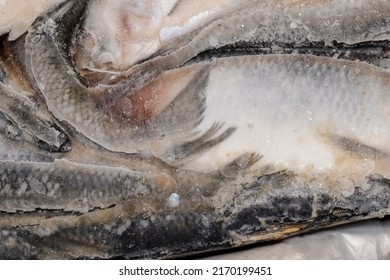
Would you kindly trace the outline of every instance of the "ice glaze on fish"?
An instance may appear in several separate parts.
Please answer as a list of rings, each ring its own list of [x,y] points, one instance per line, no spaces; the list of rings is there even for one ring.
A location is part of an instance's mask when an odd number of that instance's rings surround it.
[[[22,36],[21,15],[12,19],[7,5],[1,4],[0,11],[7,13],[7,23],[0,22],[0,32],[11,32],[2,36],[0,57],[0,258],[147,258],[170,257],[276,239],[337,224],[389,214],[390,104],[388,99],[390,87],[389,55],[390,6],[383,0],[367,1],[218,1],[210,2],[172,1],[96,1],[56,1],[42,9],[47,10]],[[35,12],[25,17],[33,22]],[[61,248],[51,244],[64,244]]]

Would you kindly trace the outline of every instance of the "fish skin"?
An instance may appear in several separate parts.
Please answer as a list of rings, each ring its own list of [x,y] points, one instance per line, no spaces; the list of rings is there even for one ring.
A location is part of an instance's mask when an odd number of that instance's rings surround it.
[[[220,208],[212,209],[203,195],[192,194],[188,199],[184,198],[179,208],[170,208],[162,197],[156,200],[148,196],[122,202],[110,208],[89,212],[81,215],[71,212],[51,211],[47,213],[42,210],[30,213],[2,213],[0,236],[1,246],[0,255],[1,259],[44,259],[105,258],[120,257],[130,259],[164,258],[190,255],[198,252],[229,248],[266,240],[274,240],[325,227],[389,214],[389,181],[383,178],[370,178],[370,187],[368,191],[357,187],[353,195],[348,198],[337,192],[328,193],[326,189],[316,188],[311,185],[304,184],[291,174],[277,173],[252,180],[250,184],[230,186],[231,196],[226,200],[217,195],[214,199],[219,201]],[[221,195],[226,192],[226,185],[219,190]],[[17,229],[13,223],[20,225]],[[54,244],[62,244],[60,248]]]
[[[65,133],[56,128],[54,123],[50,123],[50,119],[44,119],[44,116],[37,114],[38,106],[32,101],[13,89],[1,83],[0,84],[0,97],[2,101],[0,108],[2,113],[7,115],[20,129],[25,131],[35,138],[35,142],[43,149],[53,152],[64,152],[70,149],[69,141]]]
[[[3,69],[2,69],[0,65],[0,82],[4,82],[3,81],[5,78],[5,73]]]
[[[209,78],[204,90],[207,100],[202,122],[196,129],[203,132],[213,122],[223,120],[227,127],[238,127],[232,136],[213,148],[212,152],[204,153],[204,159],[189,163],[186,167],[194,169],[198,166],[204,171],[213,167],[217,161],[226,162],[229,156],[233,159],[243,153],[256,152],[263,156],[260,163],[271,164],[279,162],[280,170],[286,169],[301,172],[294,165],[305,168],[312,164],[315,168],[308,173],[322,170],[328,172],[333,169],[340,169],[341,165],[335,163],[336,157],[347,158],[362,158],[366,161],[374,160],[376,167],[379,161],[388,162],[389,152],[388,148],[389,112],[388,108],[390,80],[389,71],[363,63],[304,55],[267,55],[265,56],[246,56],[216,59],[211,62],[205,62],[210,69]],[[301,146],[308,149],[315,145],[316,155],[305,163],[305,150],[296,150]],[[381,170],[369,170],[366,172],[377,172],[387,177],[388,164]],[[316,158],[331,158],[323,163],[316,163]],[[362,149],[352,147],[352,142],[360,144]],[[229,111],[230,115],[224,115],[225,110]],[[237,92],[246,93],[238,96]],[[316,139],[313,144],[309,139]]]
[[[346,1],[292,1],[288,0],[276,1],[242,1],[231,1],[222,8],[210,9],[204,8],[203,13],[197,10],[193,12],[192,19],[188,19],[187,23],[194,21],[198,18],[204,16],[209,19],[199,23],[201,25],[193,31],[169,40],[164,40],[164,33],[173,28],[169,23],[163,24],[165,18],[169,22],[174,16],[170,15],[163,17],[159,32],[152,41],[149,32],[145,32],[147,38],[139,38],[137,42],[153,42],[158,39],[160,46],[145,62],[150,63],[152,59],[159,55],[163,56],[174,53],[178,57],[171,56],[171,62],[179,63],[184,61],[204,50],[245,41],[255,46],[259,44],[266,44],[268,48],[279,48],[284,46],[305,47],[308,42],[324,43],[325,46],[332,46],[336,43],[350,45],[369,40],[374,41],[386,40],[390,37],[385,33],[389,25],[388,17],[389,9],[385,0],[379,0],[367,2],[363,0],[354,1],[353,7],[349,7],[350,3]],[[97,29],[95,33],[96,41],[108,39],[104,36],[110,37],[109,30],[99,27],[92,28],[86,21],[84,26],[86,33],[81,29],[80,42]],[[120,59],[127,50],[116,45],[128,45],[130,50],[138,43],[129,38],[130,42],[117,42],[119,35],[113,40],[116,47],[120,49],[121,56],[117,57],[115,53],[96,43],[96,48],[102,47],[101,54],[112,54],[114,61]],[[86,54],[86,62],[81,64],[79,68],[89,68],[88,64],[93,64],[94,60]],[[125,32],[132,27],[125,26],[117,28],[119,34],[123,32],[131,37],[131,33]],[[117,21],[104,21],[108,17],[104,15],[102,21],[111,28]],[[176,15],[176,9],[183,10],[184,3],[180,3],[173,9],[172,14]],[[118,65],[114,63],[113,69],[121,69],[126,66],[122,61]],[[120,13],[113,13],[109,19],[120,17]],[[186,27],[177,24],[173,24],[178,29]],[[134,51],[134,57],[138,56],[140,52]],[[169,65],[170,61],[166,60],[163,65]],[[365,17],[364,21],[359,20],[361,15]],[[91,13],[96,12],[91,6]],[[84,53],[89,53],[88,48]],[[141,62],[148,58],[144,57]],[[108,49],[112,48],[110,43]],[[131,0],[128,5],[132,5]],[[127,66],[131,68],[131,63]]]
[[[33,211],[38,208],[53,210],[57,210],[79,212],[87,212],[95,208],[101,208],[103,209],[115,204],[118,200],[127,200],[135,198],[138,196],[144,196],[152,191],[145,184],[146,175],[121,168],[110,168],[106,166],[96,166],[85,164],[77,164],[64,159],[51,162],[26,162],[2,161],[2,166],[8,166],[0,171],[2,176],[8,178],[2,183],[1,196],[7,198],[0,207],[2,212],[16,212],[21,211],[26,212]],[[93,188],[87,186],[92,184]],[[9,187],[5,187],[8,183]]]
[[[157,117],[143,122],[139,125],[134,125],[112,118],[109,111],[111,106],[115,108],[116,104],[105,105],[105,102],[95,102],[96,96],[78,80],[74,70],[70,64],[67,50],[63,47],[68,41],[65,34],[72,34],[73,21],[79,18],[82,11],[88,1],[76,1],[78,13],[73,13],[74,9],[71,1],[47,18],[36,28],[32,28],[26,36],[27,60],[37,86],[44,97],[48,108],[59,121],[65,121],[73,126],[77,131],[106,148],[115,151],[133,153],[143,150],[152,150],[154,146],[160,146],[162,142],[157,139],[164,133],[164,142],[172,142],[171,145],[181,145],[184,138],[201,116],[203,99],[201,92],[192,96],[188,94],[184,95],[186,100],[177,99],[173,105]],[[191,103],[199,104],[199,106],[189,107],[184,117],[183,106]],[[197,71],[195,67],[194,77],[189,79],[195,80]],[[163,156],[167,152],[163,150],[159,156]],[[170,116],[177,116],[176,120]],[[169,119],[165,118],[168,113]],[[184,137],[180,135],[183,131]],[[63,22],[67,23],[66,28]]]
[[[372,42],[389,40],[388,28],[390,23],[387,16],[390,12],[385,0],[368,1],[361,0],[355,2],[353,9],[348,9],[348,1],[343,2],[337,1],[295,1],[283,0],[281,1],[251,1],[241,9],[234,10],[187,35],[181,37],[164,46],[148,59],[119,74],[117,79],[122,82],[116,84],[111,90],[118,96],[126,89],[131,90],[136,87],[134,81],[140,82],[142,77],[148,79],[154,77],[164,71],[181,66],[202,52],[230,45],[233,49],[236,44],[246,43],[250,46],[257,48],[261,46],[271,53],[279,53],[287,48],[291,52],[297,52],[301,49],[310,48],[316,43],[322,45],[322,49],[339,45],[348,47],[367,41],[369,37]],[[353,57],[353,52],[358,50],[351,48],[344,58]],[[367,14],[365,21],[360,20],[360,14]],[[343,14],[343,20],[339,20],[340,14]],[[336,50],[332,55],[338,55]],[[136,79],[126,79],[132,76]],[[230,28],[235,25],[239,28]],[[379,48],[381,52],[386,50]]]
[[[82,111],[80,118],[103,118],[107,112],[97,110],[89,89],[78,79],[63,47],[57,47],[55,15],[45,20],[30,31],[27,40],[29,62],[38,86],[46,100],[54,121],[58,121],[66,127],[62,129],[71,140],[72,149],[60,154],[44,152],[54,157],[28,160],[15,157],[0,160],[0,259],[111,258],[169,258],[205,251],[235,247],[262,241],[279,239],[309,231],[358,220],[389,215],[390,195],[389,180],[379,175],[372,174],[366,178],[365,184],[354,186],[352,193],[344,193],[337,178],[325,175],[308,178],[294,172],[261,172],[250,168],[262,161],[261,155],[254,153],[244,154],[234,159],[227,165],[209,172],[195,171],[172,166],[146,153],[130,154],[109,150],[82,131],[77,131],[78,123],[71,123],[59,117],[65,106],[55,105],[57,100],[61,100],[60,92],[70,87],[76,99],[73,109]],[[210,70],[228,63],[229,59],[217,59],[213,61],[190,66],[198,69],[205,78],[195,82],[189,90],[178,92],[179,104],[184,104],[194,96],[200,106],[194,112],[201,112],[200,116],[188,130],[181,131],[176,125],[164,127],[180,130],[184,136],[179,143],[168,144],[164,151],[182,161],[207,151],[228,140],[237,132],[236,128],[227,128],[221,132],[223,124],[209,125],[203,135],[191,130],[203,120],[205,112],[202,108],[207,100],[207,86],[210,82]],[[340,70],[343,61],[307,56],[287,56],[262,58],[246,58],[255,61],[268,61],[270,65],[278,59],[303,65],[305,60],[323,63],[327,68]],[[382,83],[388,80],[388,72],[360,63],[346,63],[348,72],[356,64],[358,69],[370,69]],[[179,196],[179,204],[174,206],[168,202],[173,193]],[[157,75],[158,71],[140,78],[147,81]],[[46,60],[42,60],[43,46],[50,53]],[[179,112],[174,109],[160,113],[171,116]],[[31,144],[23,140],[25,151],[29,151]],[[54,79],[61,79],[60,88],[55,87]],[[235,58],[229,61],[244,62],[245,58]],[[67,5],[61,7],[57,15],[66,10]],[[54,81],[47,84],[46,74]],[[5,137],[6,144],[14,141]],[[51,89],[58,91],[51,96]],[[305,75],[303,70],[295,74]],[[106,124],[107,131],[113,128]],[[345,144],[345,139],[336,139]],[[162,72],[169,70],[170,64]]]

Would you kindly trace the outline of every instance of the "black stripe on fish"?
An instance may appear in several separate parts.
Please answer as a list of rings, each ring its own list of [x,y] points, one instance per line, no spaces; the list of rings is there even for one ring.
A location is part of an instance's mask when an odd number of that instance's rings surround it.
[[[232,44],[225,45],[221,47],[208,49],[198,54],[186,63],[186,65],[196,63],[214,58],[225,57],[248,55],[286,54],[304,54],[329,57],[336,57],[340,59],[364,61],[379,66],[379,60],[390,59],[390,41],[379,41],[363,42],[351,45],[334,41],[333,41],[331,46],[325,44],[325,42],[313,42],[309,41],[296,45],[289,43],[269,42],[242,41]]]

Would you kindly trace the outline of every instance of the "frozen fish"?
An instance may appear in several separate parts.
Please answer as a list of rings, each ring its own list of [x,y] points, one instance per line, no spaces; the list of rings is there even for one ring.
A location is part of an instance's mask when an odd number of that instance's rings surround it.
[[[173,258],[282,238],[364,219],[383,217],[390,214],[390,73],[388,69],[390,56],[390,6],[385,0],[363,1],[306,1],[302,0],[254,1],[161,1],[107,0],[71,1],[42,1],[36,10],[25,13],[28,4],[21,5],[20,13],[11,14],[9,4],[0,2],[0,11],[8,20],[0,20],[1,45],[0,56],[0,259],[42,259]]]

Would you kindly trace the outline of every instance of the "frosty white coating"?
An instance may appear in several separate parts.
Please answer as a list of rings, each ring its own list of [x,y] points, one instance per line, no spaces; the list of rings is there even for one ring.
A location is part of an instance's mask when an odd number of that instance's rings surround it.
[[[30,26],[35,20],[39,16],[43,13],[51,9],[57,5],[65,1],[66,0],[20,0],[16,1],[12,0],[2,0],[0,3],[0,35],[9,32],[8,39],[11,40],[15,40],[24,33],[25,33]]]
[[[386,163],[383,172],[387,172],[390,150],[389,146],[390,136],[390,72],[366,64],[305,56],[273,55],[275,56],[228,58],[214,61],[205,91],[207,98],[204,118],[197,130],[204,131],[212,122],[221,121],[226,126],[238,127],[236,131],[227,139],[204,154],[198,159],[185,166],[205,170],[219,167],[245,153],[255,152],[263,156],[258,164],[265,166],[272,165],[277,170],[293,170],[297,172],[329,172],[330,170],[349,173],[362,172],[364,176],[381,169],[381,164]],[[361,147],[352,147],[354,142]]]
[[[180,198],[178,194],[176,193],[172,193],[169,197],[168,199],[169,203],[170,206],[173,207],[178,207],[180,202]]]
[[[389,58],[390,5],[384,0],[363,1],[309,0],[286,1],[132,1],[70,0],[44,14],[20,37],[35,15],[18,16],[16,22],[9,20],[1,32],[12,32],[0,39],[0,258],[145,258],[172,257],[278,239],[338,224],[389,215],[389,173],[390,108],[389,104],[390,73],[384,65]],[[25,17],[27,25],[14,29]]]
[[[123,0],[113,2],[108,0],[93,1],[89,8],[89,14],[83,26],[83,34],[80,39],[86,47],[84,51],[86,67],[93,69],[108,66],[123,70],[137,62],[146,58],[158,51],[162,47],[178,37],[191,32],[214,19],[222,13],[249,1],[245,0],[235,1],[228,0],[208,1],[189,1],[185,0],[171,1],[149,0],[145,1]]]
[[[191,52],[243,41],[292,43],[299,44],[307,41],[324,43],[331,46],[333,42],[352,44],[365,40],[379,41],[389,39],[389,35],[383,27],[372,23],[381,21],[390,11],[390,6],[386,0],[365,1],[315,0],[302,1],[288,0],[267,0],[263,1],[245,0],[233,1],[229,0],[207,1],[167,1],[151,0],[140,3],[133,0],[116,1],[114,5],[108,0],[93,1],[79,38],[80,50],[76,61],[81,69],[125,70],[137,63],[161,53],[165,54],[177,48],[177,44]]]

